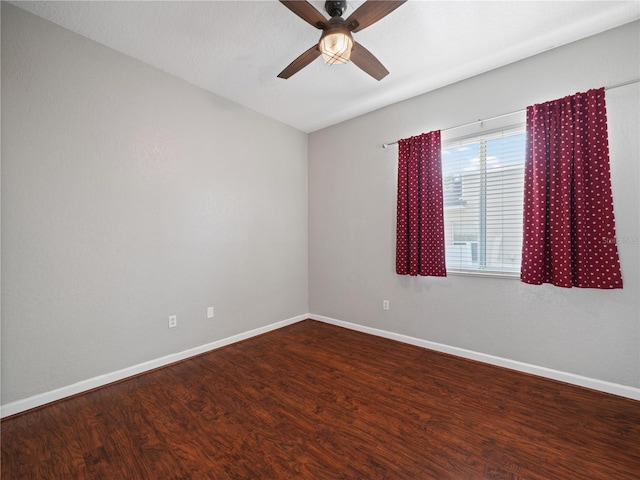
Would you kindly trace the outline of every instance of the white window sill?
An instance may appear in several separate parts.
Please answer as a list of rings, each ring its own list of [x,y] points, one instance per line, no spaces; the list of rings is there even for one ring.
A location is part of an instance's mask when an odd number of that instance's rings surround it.
[[[458,276],[480,277],[485,278],[496,278],[516,280],[520,280],[520,273],[493,272],[489,271],[485,272],[481,271],[459,270],[447,270],[447,275]]]

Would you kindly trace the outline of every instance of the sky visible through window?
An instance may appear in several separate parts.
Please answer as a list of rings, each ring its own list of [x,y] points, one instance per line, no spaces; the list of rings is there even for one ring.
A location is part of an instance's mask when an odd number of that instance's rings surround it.
[[[486,142],[487,168],[494,168],[502,166],[511,166],[521,164],[525,151],[526,133],[519,133],[521,134],[511,135],[506,143],[504,137],[488,140]],[[480,167],[479,153],[480,143],[476,140],[471,143],[454,146],[442,149],[442,171],[443,177],[465,171],[478,170]],[[522,152],[522,158],[518,155],[512,155],[511,152]],[[505,149],[508,148],[508,155],[505,156]]]

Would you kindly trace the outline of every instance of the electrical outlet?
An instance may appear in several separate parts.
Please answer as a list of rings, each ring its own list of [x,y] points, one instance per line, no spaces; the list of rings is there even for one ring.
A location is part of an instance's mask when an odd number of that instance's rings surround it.
[[[168,326],[169,328],[173,328],[177,326],[177,315],[172,315],[168,317]]]
[[[214,307],[212,306],[207,308],[207,318],[213,318],[214,316]]]
[[[383,307],[382,305],[383,310],[389,310],[390,306],[389,304],[389,300],[383,300]]]

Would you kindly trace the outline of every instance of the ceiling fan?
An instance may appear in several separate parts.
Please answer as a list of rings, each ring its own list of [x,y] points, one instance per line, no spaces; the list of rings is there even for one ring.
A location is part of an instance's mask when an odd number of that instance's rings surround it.
[[[287,79],[308,65],[321,54],[327,64],[344,63],[350,60],[361,69],[379,81],[386,76],[389,72],[373,54],[353,39],[351,33],[360,31],[378,21],[403,4],[406,0],[389,1],[375,0],[368,0],[353,12],[346,20],[342,18],[347,6],[346,0],[333,1],[329,0],[325,2],[325,9],[330,16],[330,21],[307,1],[295,0],[280,0],[281,3],[312,26],[323,31],[318,43],[307,50],[297,58],[278,75],[279,78]]]

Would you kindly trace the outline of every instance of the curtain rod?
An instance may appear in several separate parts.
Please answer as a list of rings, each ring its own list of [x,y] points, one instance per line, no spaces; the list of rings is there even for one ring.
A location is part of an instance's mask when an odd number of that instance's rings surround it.
[[[516,111],[484,119],[480,119],[472,122],[451,127],[441,130],[443,131],[447,131],[469,126],[486,121],[494,120],[525,111],[527,109],[521,109]],[[630,80],[605,87],[604,86],[605,90],[609,90],[621,87],[640,82],[640,78]],[[389,146],[397,144],[399,140],[396,141],[382,144],[382,148],[387,149]]]

